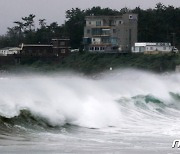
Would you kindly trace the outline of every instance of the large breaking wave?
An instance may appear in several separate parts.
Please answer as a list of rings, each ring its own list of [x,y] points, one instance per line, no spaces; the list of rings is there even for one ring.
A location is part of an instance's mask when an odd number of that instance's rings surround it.
[[[87,77],[71,73],[61,73],[50,75],[34,75],[14,76],[10,75],[4,76],[0,79],[0,123],[1,131],[7,131],[7,129],[13,129],[14,127],[32,129],[45,129],[58,128],[67,125],[74,125],[83,127],[104,129],[111,127],[120,132],[130,134],[128,133],[149,134],[177,135],[180,128],[180,86],[180,74],[169,74],[163,75],[134,70],[119,70],[113,72],[102,74],[95,77]]]

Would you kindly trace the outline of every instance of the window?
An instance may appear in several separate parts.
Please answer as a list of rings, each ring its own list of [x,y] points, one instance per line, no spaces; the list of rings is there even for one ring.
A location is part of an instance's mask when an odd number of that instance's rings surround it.
[[[118,42],[117,38],[112,38],[110,39],[111,43],[112,44],[117,45]]]
[[[100,47],[100,50],[103,51],[104,51],[104,47]]]
[[[105,43],[110,43],[110,38],[106,37],[108,38],[104,37],[106,38],[102,38],[102,42]]]
[[[61,53],[65,53],[67,51],[65,49],[61,49]]]
[[[99,51],[99,47],[95,47],[96,52],[98,49]]]
[[[110,29],[102,29],[102,35],[110,35]]]
[[[163,47],[163,50],[166,50],[166,47]]]
[[[153,47],[150,47],[150,50],[153,50]]]
[[[112,23],[112,25],[115,25],[116,23],[117,22],[113,20]]]
[[[123,21],[121,20],[120,19],[119,24],[123,24]]]
[[[62,40],[60,43],[60,46],[64,46],[65,44],[64,40],[63,42]]]
[[[102,29],[100,28],[93,28],[92,31],[92,35],[102,35]]]
[[[110,27],[111,26],[115,26],[116,25],[116,21],[114,20],[109,20]]]
[[[54,42],[53,40],[53,45],[56,46],[58,46],[58,41],[56,39]]]
[[[96,21],[96,26],[101,26],[101,21]]]
[[[94,50],[94,47],[90,47],[89,50],[92,51]]]
[[[91,21],[89,21],[89,25],[91,25]]]

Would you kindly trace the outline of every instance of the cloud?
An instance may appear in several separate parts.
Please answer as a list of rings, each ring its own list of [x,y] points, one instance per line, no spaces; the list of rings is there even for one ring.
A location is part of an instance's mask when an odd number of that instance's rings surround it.
[[[7,27],[12,27],[14,21],[20,21],[22,16],[23,17],[27,16],[30,14],[35,14],[37,19],[41,19],[43,18],[47,19],[47,23],[58,22],[59,24],[63,24],[65,19],[65,11],[72,8],[78,7],[82,9],[85,9],[90,8],[94,6],[109,7],[110,8],[119,10],[124,7],[133,8],[137,7],[135,6],[139,6],[142,8],[150,8],[155,7],[155,3],[156,4],[160,1],[164,4],[167,5],[173,5],[177,7],[180,7],[180,0],[153,0],[147,2],[147,0],[68,0],[64,1],[60,0],[0,0],[0,12],[1,16],[0,25],[1,25],[0,34],[5,34],[7,30]]]

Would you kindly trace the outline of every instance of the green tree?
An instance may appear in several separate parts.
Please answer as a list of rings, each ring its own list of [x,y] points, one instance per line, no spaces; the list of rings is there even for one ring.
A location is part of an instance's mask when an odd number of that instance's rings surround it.
[[[173,6],[166,6],[159,2],[154,9],[148,9],[144,10],[139,7],[134,8],[136,9],[130,10],[127,8],[123,8],[119,10],[114,10],[109,8],[93,7],[86,10],[82,10],[78,8],[73,8],[66,11],[66,23],[60,26],[55,22],[47,25],[45,19],[40,19],[39,22],[40,28],[35,29],[34,21],[35,15],[31,14],[29,16],[21,18],[23,21],[14,21],[15,26],[8,29],[7,34],[0,37],[0,46],[3,47],[3,46],[18,45],[22,42],[27,43],[50,43],[52,38],[69,37],[71,41],[71,48],[80,48],[84,32],[85,20],[85,16],[94,15],[120,15],[127,12],[132,12],[138,14],[138,41],[143,42],[174,42],[180,47],[180,8],[176,8]]]
[[[45,28],[46,26],[46,19],[39,19],[39,24],[41,29]]]
[[[24,22],[25,29],[26,31],[30,31],[34,30],[34,21],[35,15],[31,14],[27,17],[22,17],[22,19],[25,23]]]
[[[22,42],[23,40],[23,34],[24,26],[23,22],[17,21],[13,22],[18,25],[16,26],[15,27],[15,28],[18,34],[17,33],[18,37],[18,43]]]
[[[85,20],[84,22],[85,16],[84,10],[78,9],[80,8],[76,8],[74,9],[73,9],[66,11],[66,18],[67,20],[65,24],[65,28],[67,36],[70,38],[72,48],[79,48],[81,44],[83,36],[84,30]]]

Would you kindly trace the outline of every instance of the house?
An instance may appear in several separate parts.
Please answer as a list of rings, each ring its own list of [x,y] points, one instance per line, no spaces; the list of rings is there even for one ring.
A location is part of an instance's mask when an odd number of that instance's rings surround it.
[[[52,39],[53,48],[52,46],[53,50],[53,54],[55,54],[57,56],[61,56],[68,55],[70,52],[71,47],[70,46],[70,39]]]
[[[21,48],[15,47],[8,47],[0,49],[0,56],[5,56],[12,55],[20,53]]]
[[[52,47],[52,45],[48,45],[44,44],[45,45],[41,44],[21,44],[21,50],[22,48],[21,53],[21,55],[30,56],[38,56],[49,55],[53,54]]]
[[[86,19],[86,24],[84,28],[84,39],[83,37],[84,50],[86,50],[90,52],[107,52],[111,53],[116,52],[127,52],[131,51],[131,48],[137,40],[137,24],[138,18],[137,14],[129,13],[127,13],[120,16],[96,16],[92,15],[90,16],[86,16],[85,21]]]
[[[155,42],[142,42],[138,43],[135,43],[133,47],[132,48],[132,52],[134,53],[138,53],[151,54],[164,53],[168,53],[172,51],[173,50],[173,46],[171,46],[171,43]]]
[[[21,47],[22,51],[21,49],[21,55],[28,56],[54,56],[58,57],[59,56],[63,56],[61,57],[68,55],[70,52],[70,46],[69,44],[70,40],[68,39],[52,39],[52,43],[50,44],[22,44]]]

